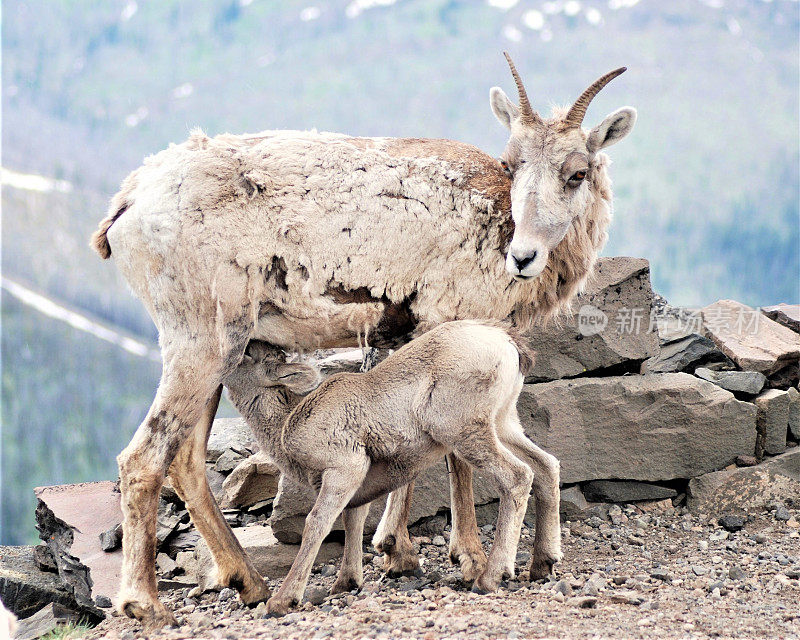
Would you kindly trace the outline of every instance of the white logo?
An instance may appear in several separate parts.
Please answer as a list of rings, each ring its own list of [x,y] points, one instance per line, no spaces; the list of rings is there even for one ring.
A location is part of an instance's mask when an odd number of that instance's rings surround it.
[[[581,335],[586,336],[596,335],[604,331],[608,323],[608,317],[603,311],[591,305],[583,305],[578,312],[578,329]]]

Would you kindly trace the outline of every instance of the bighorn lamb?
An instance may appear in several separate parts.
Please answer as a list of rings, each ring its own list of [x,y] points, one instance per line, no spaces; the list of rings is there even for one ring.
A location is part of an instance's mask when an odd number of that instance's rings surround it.
[[[457,318],[510,318],[523,329],[564,309],[585,281],[606,238],[611,215],[611,191],[604,148],[624,138],[634,125],[635,110],[622,107],[588,132],[580,126],[592,98],[624,68],[605,75],[590,86],[569,109],[557,109],[549,120],[533,111],[521,81],[509,57],[519,96],[519,108],[497,87],[490,92],[492,110],[511,133],[501,164],[470,145],[446,140],[366,138],[315,132],[275,131],[245,136],[192,134],[188,141],[154,155],[125,179],[91,242],[104,259],[113,254],[130,287],[143,301],[159,330],[163,361],[162,378],[152,406],[127,448],[118,456],[125,538],[119,609],[152,625],[174,623],[174,618],[158,600],[154,564],[157,498],[167,471],[214,556],[219,583],[237,587],[245,603],[269,597],[269,590],[241,549],[210,494],[203,470],[205,443],[226,376],[238,366],[249,341],[257,338],[288,350],[354,345],[366,334],[374,346],[402,344],[412,332]],[[476,571],[486,562],[475,530],[469,470],[453,457],[454,532],[450,554]],[[416,562],[405,526],[410,490],[391,496],[380,532],[398,542],[395,559]],[[284,410],[276,393],[276,413]]]
[[[466,320],[444,323],[410,342],[365,374],[343,373],[332,375],[296,406],[282,425],[260,413],[264,388],[284,385],[290,392],[305,393],[316,383],[316,372],[306,364],[283,364],[283,353],[260,342],[251,342],[241,365],[225,381],[232,400],[254,430],[261,445],[285,475],[318,489],[318,498],[307,519],[300,549],[288,575],[267,606],[270,613],[282,615],[302,598],[315,556],[338,515],[342,512],[346,535],[344,559],[332,592],[350,591],[363,583],[362,558],[363,526],[372,500],[408,482],[450,452],[492,478],[501,494],[495,539],[486,567],[474,582],[474,591],[495,591],[503,577],[512,576],[520,532],[533,480],[537,514],[543,515],[535,534],[534,561],[556,562],[561,557],[559,517],[559,464],[555,458],[538,448],[525,436],[517,415],[516,402],[533,356],[518,335],[490,323]]]

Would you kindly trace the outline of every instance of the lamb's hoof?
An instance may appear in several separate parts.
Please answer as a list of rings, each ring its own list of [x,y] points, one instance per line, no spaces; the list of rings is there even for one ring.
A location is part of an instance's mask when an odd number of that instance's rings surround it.
[[[253,607],[260,603],[268,600],[272,596],[272,592],[264,579],[259,577],[259,581],[257,582],[253,581],[247,588],[241,590],[239,594],[242,602],[248,606]]]
[[[500,585],[500,580],[495,580],[490,578],[483,572],[474,582],[472,588],[472,592],[478,594],[485,594],[497,591]]]
[[[120,612],[129,617],[139,620],[148,632],[160,629],[164,627],[177,627],[178,623],[175,617],[162,603],[158,602],[155,604],[144,604],[134,600],[129,600],[120,604],[119,608]]]
[[[297,600],[292,598],[287,598],[276,595],[268,600],[266,604],[267,608],[267,617],[281,617],[287,614],[290,609],[297,603]]]
[[[387,575],[391,578],[398,578],[403,576],[414,577],[421,577],[425,574],[419,565],[418,559],[414,556],[413,563],[409,562],[400,562],[386,570]],[[385,563],[393,561],[384,557]]]
[[[539,580],[545,579],[553,573],[553,567],[557,560],[550,558],[534,558],[531,563],[529,571],[530,580],[533,582]]]
[[[351,577],[344,579],[337,578],[330,591],[330,595],[336,595],[336,594],[349,592],[355,590],[360,590],[363,583],[363,578],[361,581]]]
[[[485,571],[487,564],[487,558],[482,548],[478,547],[477,548],[463,551],[451,548],[450,553],[450,559],[452,563],[460,565],[464,581],[467,583],[472,583]]]

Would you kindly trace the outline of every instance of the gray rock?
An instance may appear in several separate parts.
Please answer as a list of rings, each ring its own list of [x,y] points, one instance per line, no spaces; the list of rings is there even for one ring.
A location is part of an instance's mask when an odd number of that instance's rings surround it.
[[[703,379],[713,383],[731,392],[752,395],[758,394],[763,388],[767,380],[763,374],[755,371],[717,371],[702,367],[695,369],[695,375]]]
[[[705,333],[716,343],[720,350],[733,360],[741,369],[761,372],[768,376],[788,365],[796,363],[800,357],[800,336],[790,329],[770,319],[751,307],[732,300],[722,300],[704,308],[702,311]]]
[[[694,333],[687,336],[661,345],[660,352],[642,363],[641,373],[651,373],[694,372],[696,368],[714,363],[733,366],[732,361],[723,354],[709,338]]]
[[[0,599],[9,610],[20,618],[26,618],[53,602],[77,610],[81,610],[71,589],[54,573],[41,571],[35,564],[33,546],[17,546],[13,547],[0,547]]]
[[[273,498],[277,494],[280,470],[266,458],[265,454],[257,453],[247,458],[238,464],[223,482],[220,503],[220,508],[247,508],[263,500]]]
[[[245,451],[238,451],[231,449],[225,449],[216,460],[214,464],[214,470],[222,474],[228,474],[247,457],[248,453]]]
[[[770,503],[788,498],[800,500],[800,448],[796,448],[754,467],[746,467],[710,473],[691,479],[689,483],[689,494],[687,503],[691,511],[698,513],[715,513],[720,514],[742,512],[749,512],[763,508]]]
[[[712,384],[685,373],[564,380],[524,386],[518,405],[521,420],[529,437],[561,461],[561,481],[567,484],[613,477],[653,482],[694,477],[732,464],[737,455],[751,455],[755,446],[755,406],[736,400],[732,394]]]
[[[227,450],[235,450],[243,454],[248,453],[253,453],[258,449],[251,430],[243,418],[234,418],[230,419],[216,419],[212,426],[207,445],[207,461],[214,462]]]
[[[559,379],[630,362],[637,363],[658,353],[658,334],[649,324],[653,299],[648,261],[641,258],[614,257],[598,259],[595,269],[595,277],[588,283],[586,291],[574,302],[575,314],[561,322],[533,332],[530,343],[537,354],[535,366],[529,375],[528,381]],[[597,332],[585,323],[595,315],[606,320],[605,328]]]
[[[304,600],[315,606],[319,605],[323,603],[328,594],[327,589],[319,586],[311,586],[306,589],[304,597]]]
[[[787,391],[789,399],[788,420],[789,431],[795,440],[800,440],[800,393],[795,387],[790,387]]]
[[[800,333],[800,305],[779,304],[760,308],[761,312],[771,319],[788,328],[796,332]]]
[[[111,552],[121,548],[122,540],[122,524],[118,523],[99,535],[100,547],[104,552]]]
[[[572,606],[580,608],[594,608],[597,603],[597,598],[593,596],[586,595],[582,596],[577,596],[567,599],[566,604]]]
[[[745,523],[745,519],[741,516],[729,514],[720,518],[718,522],[726,531],[733,532],[739,531],[744,528]]]
[[[783,505],[779,505],[775,510],[774,514],[774,518],[779,521],[784,522],[788,521],[791,517],[791,514],[787,508]]]
[[[771,455],[783,453],[786,449],[790,398],[788,392],[776,389],[768,389],[755,398],[754,402],[758,410],[757,417],[757,423],[758,437],[756,449],[756,457],[760,458],[764,453]]]
[[[561,593],[565,596],[572,596],[573,590],[570,584],[567,580],[563,579],[555,584],[553,588],[556,592]]]
[[[572,519],[577,517],[589,507],[581,488],[577,485],[561,489],[560,496],[560,512],[565,519]]]
[[[58,566],[50,548],[45,545],[41,544],[34,547],[34,560],[38,568],[43,571],[58,573]]]
[[[625,503],[646,500],[656,500],[675,497],[678,493],[674,489],[648,483],[632,481],[598,480],[589,482],[583,485],[583,491],[588,500],[595,502]]]

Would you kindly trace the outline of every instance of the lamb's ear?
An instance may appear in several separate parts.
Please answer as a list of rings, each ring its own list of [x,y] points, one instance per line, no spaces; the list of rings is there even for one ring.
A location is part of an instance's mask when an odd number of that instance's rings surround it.
[[[519,115],[519,109],[507,96],[500,87],[492,87],[490,90],[490,103],[492,110],[498,121],[507,128],[511,129],[511,122]]]
[[[300,395],[306,395],[318,387],[322,379],[320,374],[317,369],[309,365],[300,363],[278,364],[275,370],[276,381],[285,386],[294,393]]]
[[[637,113],[635,109],[631,107],[624,107],[615,111],[609,115],[597,126],[591,130],[587,142],[587,148],[590,153],[594,153],[604,148],[612,145],[621,140],[629,134],[635,124],[637,117]]]

